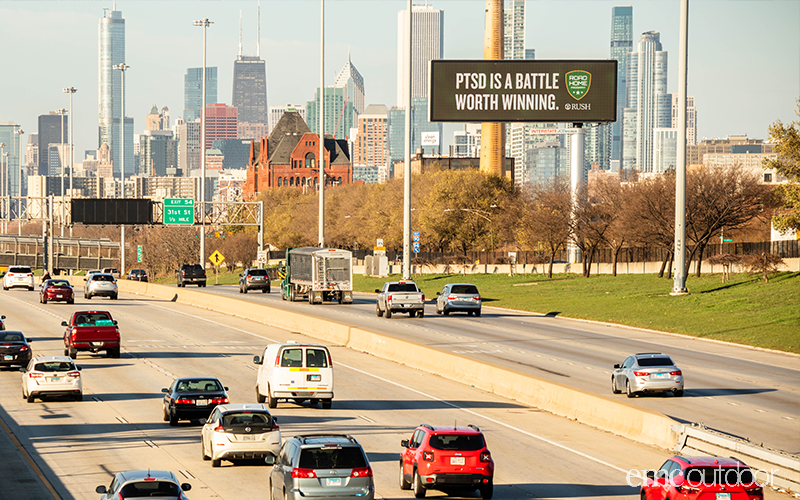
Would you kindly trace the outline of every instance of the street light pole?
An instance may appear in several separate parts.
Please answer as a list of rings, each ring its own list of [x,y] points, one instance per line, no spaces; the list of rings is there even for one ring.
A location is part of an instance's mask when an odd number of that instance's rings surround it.
[[[9,157],[10,153],[9,152],[5,152],[4,151],[3,156],[5,159],[5,167],[4,169],[6,180],[8,176],[9,166]],[[3,228],[3,232],[6,232],[6,228],[4,226]],[[3,221],[3,227],[5,224],[5,218]],[[10,207],[7,206],[6,209],[8,210]],[[8,216],[8,214],[5,215]]]
[[[74,155],[73,134],[74,122],[72,112],[73,94],[78,90],[73,87],[63,88],[62,93],[69,93],[70,102],[69,115],[69,142],[70,146],[69,169],[69,173],[70,179],[69,186],[71,193],[74,188],[73,183]],[[72,225],[70,225],[70,236],[72,236]],[[20,179],[20,197],[21,195],[21,177]],[[70,195],[70,201],[72,196]]]
[[[0,193],[2,193],[2,177],[3,173],[5,170],[3,159],[6,155],[5,150],[6,143],[0,143]]]
[[[112,69],[121,71],[121,159],[120,169],[121,179],[121,197],[125,198],[124,176],[125,158],[125,90],[124,86],[126,70],[131,67],[125,63],[121,63],[113,66]],[[120,259],[120,275],[124,274],[125,266],[125,226],[121,224]]]
[[[320,50],[320,103],[317,112],[319,123],[318,122],[320,144],[319,151],[319,185],[318,242],[318,246],[322,249],[325,245],[325,232],[324,193],[325,189],[324,156],[325,149],[324,148],[325,100],[324,73],[324,0],[321,0]]]
[[[21,207],[22,199],[21,201],[22,191],[22,186],[23,170],[21,158],[21,138],[25,131],[20,128],[15,131],[18,136],[19,147],[17,148],[20,154],[17,156],[20,168],[20,174],[18,187],[18,195],[20,198],[18,201],[19,207]],[[21,220],[18,220],[18,234],[21,235]],[[9,212],[11,209],[9,200],[9,202]]]
[[[64,235],[64,191],[65,187],[64,182],[64,166],[63,161],[62,154],[59,154],[59,165],[61,168],[61,216],[60,220],[61,228],[61,237],[65,236]],[[55,111],[61,115],[61,151],[63,154],[64,139],[64,116],[67,110],[63,108],[62,109]]]
[[[193,22],[194,26],[203,26],[203,62],[202,85],[201,133],[201,223],[200,246],[200,262],[204,267],[205,257],[205,179],[206,175],[205,160],[205,142],[206,120],[206,52],[207,27],[214,22],[205,18]]]

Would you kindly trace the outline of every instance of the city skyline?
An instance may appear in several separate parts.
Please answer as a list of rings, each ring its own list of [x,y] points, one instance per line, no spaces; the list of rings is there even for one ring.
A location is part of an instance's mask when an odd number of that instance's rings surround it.
[[[794,120],[795,99],[800,95],[800,35],[796,29],[800,14],[800,2],[776,2],[695,0],[690,2],[689,95],[695,96],[699,115],[698,140],[737,134],[767,139],[767,127],[778,118],[785,122]],[[60,90],[67,85],[79,88],[74,97],[74,141],[76,152],[97,148],[98,67],[98,27],[104,8],[111,9],[111,1],[47,1],[29,2],[10,0],[0,3],[0,43],[25,49],[7,52],[2,73],[16,78],[0,78],[0,121],[18,122],[27,133],[36,133],[38,116],[67,105],[69,99]],[[204,2],[165,1],[157,3],[120,0],[116,4],[126,23],[126,100],[126,115],[134,120],[133,133],[143,133],[147,113],[155,101],[175,110],[183,110],[183,78],[188,68],[197,68],[202,61],[202,35],[191,23],[206,16],[215,23],[208,30],[208,65],[219,67],[219,96],[228,96],[232,85],[231,63],[238,51],[239,9],[245,14],[244,47],[256,47],[256,1]],[[337,71],[347,62],[347,51],[365,78],[366,104],[391,105],[396,98],[397,15],[406,5],[405,1],[363,2],[342,0],[326,3],[325,85],[332,85]],[[317,2],[272,1],[263,3],[264,24],[259,49],[267,67],[268,101],[277,105],[311,100],[319,83],[319,10]],[[527,1],[526,50],[535,49],[538,59],[609,58],[611,10],[622,2],[576,0],[571,2]],[[444,10],[444,58],[449,59],[482,59],[484,13],[482,1],[428,1],[436,9]],[[679,1],[632,1],[634,16],[633,36],[636,41],[644,31],[660,31],[664,50],[673,53],[666,92],[677,92],[677,70]],[[299,32],[276,18],[303,19],[306,29]],[[445,145],[452,142],[452,131],[463,129],[463,124],[447,125],[442,141]],[[719,33],[739,33],[746,36],[726,36],[722,44]],[[569,17],[569,23],[555,23],[551,20]]]

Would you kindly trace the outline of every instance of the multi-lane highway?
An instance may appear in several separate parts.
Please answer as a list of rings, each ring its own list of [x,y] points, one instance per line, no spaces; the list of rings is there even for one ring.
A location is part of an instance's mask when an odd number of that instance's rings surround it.
[[[610,378],[614,363],[621,363],[628,354],[640,352],[665,352],[671,356],[682,370],[687,385],[683,398],[669,396],[646,396],[628,400],[623,393],[614,397],[658,411],[683,422],[701,422],[711,428],[749,439],[753,442],[792,453],[800,453],[800,357],[637,329],[485,307],[480,318],[454,314],[446,317],[435,315],[435,306],[430,302],[422,319],[397,314],[390,320],[376,317],[374,295],[357,293],[354,305],[325,304],[312,306],[305,302],[290,303],[280,300],[280,294],[274,286],[271,294],[253,293],[239,294],[237,287],[217,286],[199,289],[207,293],[218,293],[311,314],[411,340],[482,360],[511,367],[540,377],[611,396]]]
[[[0,403],[5,421],[63,499],[96,499],[95,486],[108,483],[113,472],[151,467],[171,470],[193,485],[189,498],[265,498],[268,467],[256,463],[229,465],[216,469],[200,458],[199,426],[183,423],[175,429],[161,420],[160,391],[176,376],[202,374],[216,376],[228,386],[232,402],[252,402],[255,373],[252,357],[268,343],[283,340],[314,341],[302,335],[174,303],[121,294],[120,300],[84,300],[79,290],[76,305],[38,303],[35,292],[13,291],[0,293],[0,308],[7,314],[7,328],[25,330],[33,339],[35,355],[63,355],[60,321],[77,308],[108,309],[120,323],[124,343],[121,359],[81,354],[77,361],[83,368],[84,402],[54,401],[27,403],[21,396],[19,371],[0,371]],[[637,490],[626,485],[627,471],[659,466],[670,452],[635,443],[457,383],[341,347],[332,346],[336,376],[336,399],[331,410],[281,403],[275,411],[284,436],[307,432],[344,432],[358,437],[367,452],[375,473],[377,498],[411,498],[411,492],[401,491],[397,485],[399,443],[418,423],[476,425],[483,429],[497,465],[495,498],[636,498]],[[453,347],[465,350],[467,319],[449,317]],[[318,306],[317,311],[358,320],[360,307],[332,306]],[[380,323],[409,336],[420,335],[408,319]],[[498,313],[487,310],[483,330],[489,330]],[[275,299],[247,294],[246,301]],[[309,308],[308,304],[287,304],[288,307]],[[777,499],[778,495],[768,490],[767,499]]]

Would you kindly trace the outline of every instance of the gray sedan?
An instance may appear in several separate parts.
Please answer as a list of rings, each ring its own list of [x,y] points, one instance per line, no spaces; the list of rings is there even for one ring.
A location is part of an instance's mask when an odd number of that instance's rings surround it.
[[[655,353],[641,353],[628,356],[622,364],[615,364],[612,376],[612,392],[617,394],[625,390],[628,397],[632,398],[641,393],[660,392],[671,392],[678,397],[682,396],[684,391],[684,382],[681,371],[667,354]]]
[[[481,316],[481,297],[476,286],[472,284],[456,283],[452,284],[446,284],[440,292],[437,292],[436,309],[436,313],[447,315],[451,312],[465,312],[469,315]]]

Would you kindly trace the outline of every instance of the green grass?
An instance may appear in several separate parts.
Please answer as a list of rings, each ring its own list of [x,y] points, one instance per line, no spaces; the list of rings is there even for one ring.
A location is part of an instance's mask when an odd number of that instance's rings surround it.
[[[682,296],[669,296],[674,281],[652,275],[596,275],[587,279],[574,275],[555,275],[551,280],[545,275],[486,275],[482,274],[460,275],[414,275],[415,280],[428,299],[433,299],[445,283],[465,282],[477,284],[485,304],[538,313],[601,321],[707,338],[796,353],[800,353],[800,273],[783,272],[771,275],[769,284],[765,284],[760,276],[733,275],[730,281],[723,284],[719,273],[688,277],[686,286],[691,294]],[[401,279],[398,274],[385,279],[354,275],[355,291],[372,292],[386,281]]]

